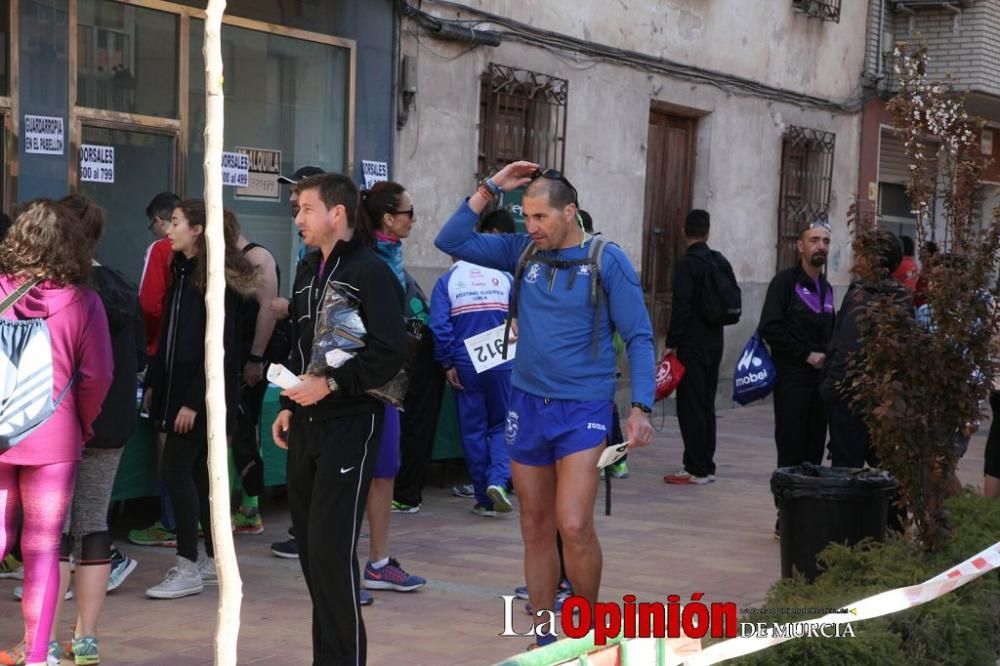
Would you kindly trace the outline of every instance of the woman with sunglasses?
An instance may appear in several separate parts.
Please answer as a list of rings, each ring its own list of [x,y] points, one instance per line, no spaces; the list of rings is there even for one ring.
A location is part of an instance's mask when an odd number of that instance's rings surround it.
[[[405,400],[405,418],[401,417],[400,410],[386,404],[382,437],[367,500],[367,508],[370,531],[369,558],[364,570],[364,581],[367,588],[409,592],[424,586],[426,579],[407,573],[389,551],[389,527],[392,512],[416,513],[420,503],[404,506],[394,500],[394,487],[404,464],[411,470],[420,464],[424,442],[429,442],[425,462],[421,465],[424,472],[429,461],[443,381],[440,368],[426,367],[420,357],[432,353],[432,341],[428,352],[423,352],[429,340],[427,299],[403,268],[403,239],[408,238],[416,218],[410,194],[399,183],[383,181],[362,192],[361,227],[378,256],[391,268],[406,295],[404,310],[408,332],[407,375],[410,383]],[[363,592],[362,604],[371,603]],[[428,428],[415,431],[414,424]],[[411,445],[404,450],[402,446],[404,440]],[[435,385],[438,398],[433,400]]]

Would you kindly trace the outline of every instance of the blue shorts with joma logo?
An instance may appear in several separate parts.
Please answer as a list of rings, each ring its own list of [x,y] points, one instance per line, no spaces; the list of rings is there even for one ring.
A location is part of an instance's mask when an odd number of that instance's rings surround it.
[[[518,463],[531,466],[548,466],[569,455],[598,446],[609,437],[612,425],[612,400],[581,401],[541,398],[512,387],[510,396],[505,436],[510,458]]]

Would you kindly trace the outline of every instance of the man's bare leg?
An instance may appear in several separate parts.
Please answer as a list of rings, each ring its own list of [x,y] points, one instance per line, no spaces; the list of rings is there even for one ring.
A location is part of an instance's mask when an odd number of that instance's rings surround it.
[[[389,556],[389,537],[394,478],[372,478],[367,501],[367,510],[369,529],[369,561],[377,562]]]
[[[559,580],[559,560],[556,545],[556,516],[554,511],[556,496],[556,469],[554,465],[542,466],[524,465],[511,460],[511,470],[520,509],[521,529],[524,546],[524,567],[531,605],[534,610],[553,609]]]
[[[983,493],[985,497],[1000,497],[1000,478],[988,475],[984,475],[984,480]]]
[[[567,574],[575,594],[585,597],[592,605],[597,601],[601,581],[602,563],[602,553],[595,529],[593,515],[599,477],[596,465],[605,446],[603,441],[595,447],[566,456],[556,462],[556,490],[555,513],[558,530],[563,540],[563,554]]]

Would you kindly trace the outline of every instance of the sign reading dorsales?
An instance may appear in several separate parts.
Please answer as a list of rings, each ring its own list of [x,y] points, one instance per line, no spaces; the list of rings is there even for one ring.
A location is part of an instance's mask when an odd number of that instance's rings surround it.
[[[115,148],[111,146],[92,145],[84,144],[80,147],[79,178],[81,182],[115,183]]]
[[[281,201],[281,192],[277,179],[281,172],[281,151],[263,148],[237,147],[236,151],[247,156],[249,161],[248,186],[238,188],[235,192],[236,198],[266,201]]]
[[[249,158],[246,154],[238,152],[222,152],[222,185],[227,186],[240,187],[244,188],[248,186],[249,176]]]
[[[22,131],[24,136],[24,149],[25,153],[60,155],[64,154],[64,122],[62,117],[56,117],[25,115]]]
[[[370,190],[375,183],[388,180],[388,167],[386,162],[378,161],[362,160],[362,164],[365,181],[365,189]]]

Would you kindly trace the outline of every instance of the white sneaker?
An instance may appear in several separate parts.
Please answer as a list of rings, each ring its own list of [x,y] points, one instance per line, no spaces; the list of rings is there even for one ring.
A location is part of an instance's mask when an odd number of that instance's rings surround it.
[[[218,585],[218,577],[214,558],[208,557],[206,553],[200,551],[197,565],[204,585]]]
[[[176,557],[177,564],[169,570],[161,583],[146,590],[146,597],[161,599],[174,599],[201,593],[204,587],[198,564],[180,556]]]

